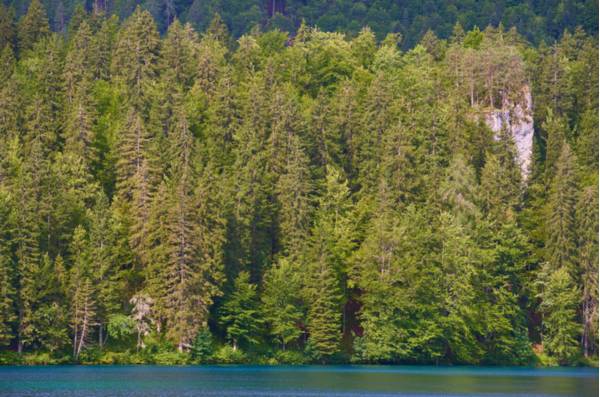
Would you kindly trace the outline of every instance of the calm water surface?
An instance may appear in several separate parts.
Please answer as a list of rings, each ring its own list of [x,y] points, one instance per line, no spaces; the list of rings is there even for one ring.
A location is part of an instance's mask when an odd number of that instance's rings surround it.
[[[327,366],[277,367],[241,366],[194,366],[172,367],[150,366],[80,366],[16,367],[0,367],[0,396],[71,397],[89,396],[148,397],[228,396],[235,397],[258,396],[413,396],[417,397],[436,396],[472,397],[477,396],[533,396],[537,397],[564,396],[584,397],[589,396],[598,396],[598,369],[555,368],[551,369],[448,367]]]

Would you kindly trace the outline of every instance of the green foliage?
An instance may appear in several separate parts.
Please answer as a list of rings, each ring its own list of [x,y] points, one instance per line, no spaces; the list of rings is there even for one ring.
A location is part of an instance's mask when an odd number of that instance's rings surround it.
[[[222,312],[220,318],[220,323],[225,329],[228,340],[232,343],[232,347],[234,351],[238,348],[238,343],[257,344],[259,341],[257,337],[259,333],[263,321],[259,316],[256,285],[249,282],[249,272],[242,271],[235,280],[233,286],[233,290],[222,307]]]
[[[274,358],[275,358],[277,364],[296,365],[303,365],[309,362],[307,357],[302,352],[296,351],[287,350],[285,351],[277,351]]]
[[[220,364],[242,364],[248,362],[248,358],[246,354],[239,348],[235,348],[229,345],[224,345],[214,353],[212,359],[215,363]]]
[[[543,269],[550,273],[542,281],[540,296],[542,300],[541,309],[544,316],[544,332],[543,336],[544,348],[562,365],[572,363],[574,358],[579,354],[578,337],[581,327],[576,321],[576,309],[578,305],[578,298],[579,292],[572,280],[566,267],[562,267],[553,271],[548,268]]]
[[[28,7],[27,12],[19,21],[18,32],[19,51],[24,52],[33,48],[36,43],[50,33],[46,11],[45,9],[39,0],[32,0]]]
[[[120,314],[115,314],[110,316],[109,315],[107,329],[110,337],[120,341],[124,340],[133,335],[135,328],[135,324],[133,319],[128,316]]]
[[[189,361],[189,354],[180,352],[161,352],[153,355],[153,363],[160,365],[186,365]]]
[[[281,363],[330,362],[517,365],[590,363],[598,354],[598,114],[598,40],[581,29],[558,33],[581,22],[589,32],[596,26],[582,15],[589,5],[578,2],[541,6],[535,2],[442,4],[423,15],[414,12],[430,6],[408,2],[273,2],[268,10],[262,2],[178,2],[164,6],[153,0],[133,9],[124,3],[106,4],[106,10],[88,15],[79,2],[65,5],[70,23],[52,9],[50,24],[39,0],[0,7],[0,361],[18,363],[145,363]],[[529,170],[522,169],[523,143],[513,123],[532,117],[535,132]],[[491,120],[508,123],[492,132]],[[530,45],[550,37],[554,45]]]
[[[270,332],[281,345],[284,350],[288,344],[298,340],[303,331],[299,327],[303,319],[303,303],[300,298],[301,292],[301,278],[296,266],[285,258],[281,258],[275,266],[267,271],[264,278],[264,290],[262,296],[262,305],[265,319],[270,327]]]
[[[191,355],[192,359],[200,363],[204,363],[207,362],[214,352],[214,341],[211,333],[209,329],[205,328],[198,332],[191,349]]]

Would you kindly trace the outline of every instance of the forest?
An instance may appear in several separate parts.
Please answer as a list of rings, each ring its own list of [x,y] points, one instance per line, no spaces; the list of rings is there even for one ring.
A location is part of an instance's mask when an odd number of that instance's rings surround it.
[[[201,32],[207,29],[215,13],[221,16],[233,36],[238,37],[251,31],[253,27],[260,26],[267,30],[277,29],[294,33],[303,21],[324,31],[336,31],[357,35],[363,27],[370,26],[378,40],[383,40],[388,33],[400,33],[405,38],[401,44],[403,49],[411,49],[430,28],[437,36],[445,39],[451,36],[454,24],[458,22],[469,31],[474,25],[482,28],[488,25],[515,27],[527,40],[537,44],[543,41],[552,42],[560,37],[565,29],[573,30],[579,25],[589,34],[598,35],[598,2],[594,0],[367,0],[338,0],[334,1],[312,0],[56,0],[40,0],[47,10],[50,28],[55,31],[66,32],[74,15],[80,17],[84,9],[117,16],[122,20],[130,16],[138,5],[151,13],[161,34],[165,32],[174,19],[191,24],[194,29]],[[17,18],[25,14],[30,0],[3,0],[4,4],[10,7]]]
[[[455,23],[446,34],[428,30],[416,37],[369,26],[337,33],[301,21],[293,31],[258,24],[244,32],[216,13],[201,31],[175,18],[167,25],[139,6],[125,20],[99,9],[77,8],[63,30],[53,26],[41,1],[32,0],[24,13],[0,4],[0,364],[100,363],[220,363],[298,364],[309,363],[527,365],[596,365],[598,361],[598,39],[584,23],[535,39],[499,22],[481,28]],[[529,117],[534,127],[530,151],[524,153],[512,126]],[[498,112],[507,115],[495,132],[487,120]]]

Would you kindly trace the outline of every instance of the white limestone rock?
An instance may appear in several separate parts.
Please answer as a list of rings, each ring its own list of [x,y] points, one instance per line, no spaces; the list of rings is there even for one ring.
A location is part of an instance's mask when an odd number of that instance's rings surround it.
[[[502,109],[495,109],[486,113],[485,120],[489,128],[496,133],[500,131],[505,124],[508,127],[512,134],[518,154],[518,161],[521,169],[521,173],[524,181],[528,178],[531,160],[534,130],[531,92],[528,85],[525,85],[522,90],[522,99],[514,104],[507,100],[503,100]]]

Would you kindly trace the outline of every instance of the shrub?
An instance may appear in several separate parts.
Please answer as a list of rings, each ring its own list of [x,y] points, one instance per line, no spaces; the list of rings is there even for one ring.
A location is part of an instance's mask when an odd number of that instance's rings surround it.
[[[21,360],[22,358],[17,352],[9,351],[3,351],[5,352],[0,352],[0,365],[14,365],[21,364]]]
[[[285,351],[279,351],[275,354],[275,358],[278,364],[282,364],[301,365],[307,363],[307,358],[302,352],[290,350]]]
[[[124,340],[134,334],[135,328],[135,324],[133,320],[128,316],[121,314],[117,314],[109,316],[107,329],[110,337],[120,341]]]
[[[24,354],[22,358],[22,363],[26,365],[43,365],[56,364],[56,360],[52,357],[50,353],[46,352],[39,353],[32,353]]]
[[[153,360],[155,364],[162,365],[186,365],[189,361],[189,354],[171,351],[163,351],[153,355]]]
[[[83,364],[94,364],[98,362],[102,354],[102,352],[99,348],[95,347],[92,347],[85,349],[81,352],[79,356],[78,361]]]
[[[237,364],[246,363],[248,360],[246,354],[240,349],[234,349],[229,345],[223,345],[213,356],[213,361],[220,364]]]

